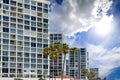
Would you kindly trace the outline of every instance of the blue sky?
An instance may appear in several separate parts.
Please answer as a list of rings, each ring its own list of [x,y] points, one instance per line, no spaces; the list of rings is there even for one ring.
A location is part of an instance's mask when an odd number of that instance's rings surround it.
[[[100,76],[106,76],[111,73],[111,69],[113,69],[120,66],[120,35],[119,37],[120,31],[120,26],[119,28],[120,22],[119,23],[120,15],[120,0],[51,0],[51,4],[50,9],[51,7],[50,14],[50,31],[53,32],[59,32],[64,33],[66,37],[66,41],[70,46],[75,47],[73,46],[82,47],[86,47],[88,50],[90,58],[90,67],[99,67],[100,69]]]

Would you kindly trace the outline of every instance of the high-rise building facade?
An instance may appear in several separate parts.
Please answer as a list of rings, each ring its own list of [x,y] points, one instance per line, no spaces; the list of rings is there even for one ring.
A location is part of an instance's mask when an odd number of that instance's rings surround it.
[[[99,76],[99,68],[90,68],[90,72],[94,72],[95,74],[95,78],[98,78]]]
[[[89,62],[88,57],[88,53],[86,49],[87,48],[80,48],[79,47],[78,52],[77,54],[71,54],[70,52],[69,56],[69,60],[68,63],[70,63],[66,66],[69,66],[69,69],[65,71],[67,71],[67,75],[68,75],[75,78],[79,78],[81,80],[86,80],[87,79],[83,73],[81,71],[82,68],[88,68],[88,60]]]
[[[64,56],[62,53],[59,53],[58,56],[59,56],[57,60],[53,62],[53,59],[50,59],[50,75],[53,76],[51,75],[56,76],[61,75],[62,68]],[[54,44],[52,43],[56,42],[64,43],[64,35],[60,33],[51,33],[50,36],[50,44]],[[66,69],[66,68],[65,67],[65,69]],[[65,70],[64,71],[65,73]]]
[[[8,77],[27,78],[35,78],[39,77],[44,74],[48,75],[49,73],[49,63],[47,57],[44,57],[42,53],[42,49],[47,46],[48,46],[49,40],[48,32],[49,20],[49,6],[50,2],[47,0],[0,0],[0,77]]]

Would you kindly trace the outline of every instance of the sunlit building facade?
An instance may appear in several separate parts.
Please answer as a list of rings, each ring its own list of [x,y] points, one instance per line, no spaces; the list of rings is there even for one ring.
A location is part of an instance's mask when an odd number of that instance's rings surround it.
[[[40,77],[40,76],[45,74],[48,75],[49,73],[49,67],[48,57],[43,56],[42,51],[43,48],[47,46],[48,46],[49,40],[48,32],[49,20],[49,6],[50,2],[47,0],[0,0],[0,77],[6,77],[29,78],[35,78]]]
[[[68,67],[69,66],[68,70],[65,71],[67,71],[67,75],[68,75],[75,78],[79,78],[81,80],[87,80],[87,79],[83,73],[81,71],[82,68],[88,68],[89,61],[88,58],[88,53],[86,48],[80,48],[79,47],[78,52],[77,54],[69,54],[69,60],[67,66]]]

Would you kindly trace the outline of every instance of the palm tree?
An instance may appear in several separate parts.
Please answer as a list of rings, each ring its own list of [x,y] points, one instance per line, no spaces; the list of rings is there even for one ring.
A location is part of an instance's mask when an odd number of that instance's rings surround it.
[[[58,56],[58,53],[62,53],[64,56],[62,68],[61,73],[61,77],[62,75],[61,80],[63,80],[64,68],[66,59],[66,55],[70,50],[70,53],[75,54],[77,53],[77,48],[72,48],[70,49],[68,45],[69,44],[64,43],[56,42],[54,43],[48,47],[44,48],[43,51],[44,49],[43,54],[47,55],[51,55],[50,56],[54,61],[57,60]]]
[[[95,78],[95,73],[93,72],[89,72],[88,71],[87,76],[89,80],[93,80],[94,76]]]
[[[101,80],[101,78],[97,77],[98,78],[94,78],[94,80]]]
[[[62,69],[62,71],[61,76],[62,74],[61,80],[63,80],[64,70],[65,63],[66,59],[66,54],[68,53],[69,47],[66,43],[63,43],[61,47],[60,45],[60,50],[59,48],[60,52],[62,52],[64,55],[63,64]]]
[[[73,54],[77,54],[78,53],[78,49],[74,47],[75,48],[70,48],[70,53]]]
[[[55,60],[57,60],[58,56],[57,52],[58,54],[58,52],[56,43],[53,43],[55,44],[48,46],[50,47],[45,47],[43,50],[43,54],[47,56],[51,56],[50,57],[53,61],[53,65],[54,65]],[[54,77],[54,71],[53,72],[52,77]],[[53,66],[53,71],[54,69],[54,67],[55,66]]]
[[[81,72],[87,76],[88,70],[89,69],[83,68],[82,68]]]

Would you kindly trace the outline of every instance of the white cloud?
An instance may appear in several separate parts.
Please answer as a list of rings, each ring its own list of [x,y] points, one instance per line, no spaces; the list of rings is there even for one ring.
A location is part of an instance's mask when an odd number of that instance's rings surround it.
[[[90,67],[99,67],[100,69],[100,76],[104,77],[104,76],[108,75],[111,71],[111,69],[119,66],[120,64],[120,47],[114,47],[113,49],[109,50],[106,48],[100,45],[96,45],[88,44],[88,48],[87,46],[89,52],[90,60]]]
[[[50,14],[50,31],[53,32],[61,32],[65,34],[70,36],[71,34],[73,37],[74,33],[75,33],[83,31],[89,31],[87,30],[91,28],[93,23],[101,19],[103,17],[101,16],[100,18],[96,18],[95,15],[97,15],[96,11],[99,5],[100,1],[103,3],[101,0],[64,0],[62,4],[63,5],[58,5],[58,4],[54,2],[52,6],[52,10]],[[107,1],[109,0],[104,0]]]
[[[62,5],[59,5],[54,3],[52,6],[52,10],[50,14],[51,17],[49,18],[51,19],[50,22],[50,31],[53,32],[60,32],[64,33],[68,35],[73,35],[75,33],[83,31],[87,31],[90,27],[91,23],[93,20],[91,14],[91,12],[94,7],[94,0],[64,0]]]

